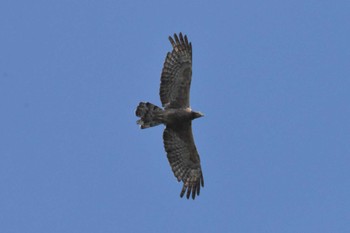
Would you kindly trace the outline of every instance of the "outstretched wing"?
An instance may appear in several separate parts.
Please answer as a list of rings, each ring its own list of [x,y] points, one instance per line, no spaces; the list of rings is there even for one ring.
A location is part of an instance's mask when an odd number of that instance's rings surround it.
[[[200,186],[204,187],[204,181],[201,168],[200,162],[200,158],[195,145],[193,137],[192,132],[191,122],[187,122],[180,125],[173,126],[169,125],[165,129],[163,134],[164,146],[167,153],[167,157],[171,166],[175,176],[179,182],[182,181],[183,183],[183,187],[180,195],[182,198],[187,190],[186,198],[188,198],[192,195],[192,199],[195,199],[196,195],[200,195]]]
[[[190,89],[192,73],[192,47],[191,43],[189,43],[186,34],[184,38],[181,32],[178,37],[175,33],[174,35],[174,39],[170,37],[169,38],[173,48],[172,53],[168,52],[164,63],[162,72],[161,76],[160,95],[161,100],[163,107],[170,108],[185,108],[189,107]]]

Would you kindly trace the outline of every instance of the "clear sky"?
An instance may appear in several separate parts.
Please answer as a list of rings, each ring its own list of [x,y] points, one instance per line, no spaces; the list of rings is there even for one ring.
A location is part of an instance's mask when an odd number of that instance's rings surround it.
[[[0,6],[0,233],[90,233],[177,232],[312,233],[350,233],[350,2],[317,0],[303,1],[259,0],[215,1],[84,1],[60,0],[24,1],[2,0]],[[160,105],[158,94],[161,70],[166,53],[172,49],[167,37],[175,32],[186,33],[193,46],[193,76],[191,92],[191,107],[206,114],[192,124],[197,147],[201,156],[205,185],[196,201],[181,199],[179,195],[182,185],[176,181],[166,158],[162,142],[162,126],[145,130],[138,129],[134,112],[139,101],[148,101]]]

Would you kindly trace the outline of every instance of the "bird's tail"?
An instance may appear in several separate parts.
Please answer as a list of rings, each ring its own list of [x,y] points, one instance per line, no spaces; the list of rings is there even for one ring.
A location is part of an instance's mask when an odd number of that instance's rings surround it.
[[[162,122],[163,110],[155,105],[152,104],[148,102],[140,102],[136,110],[136,116],[140,117],[140,118],[137,122],[138,125],[140,125],[141,129],[152,127],[157,125],[162,124]]]

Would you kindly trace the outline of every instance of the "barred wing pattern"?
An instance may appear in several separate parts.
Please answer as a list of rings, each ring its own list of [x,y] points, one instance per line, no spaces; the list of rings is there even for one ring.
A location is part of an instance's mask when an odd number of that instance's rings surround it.
[[[178,37],[175,33],[174,38],[170,37],[169,38],[173,48],[172,52],[169,52],[166,57],[163,67],[161,77],[160,96],[163,107],[170,108],[186,108],[190,106],[189,100],[190,96],[190,89],[192,73],[192,47],[191,43],[189,43],[186,34],[184,38],[181,32]]]
[[[188,199],[191,195],[194,200],[196,196],[200,194],[200,186],[204,187],[204,181],[200,164],[200,159],[194,141],[192,133],[191,122],[188,122],[183,124],[174,126],[168,125],[164,131],[163,136],[164,144],[168,159],[173,171],[175,176],[179,182],[182,181],[183,183],[183,187],[180,196],[183,197],[187,190],[186,196]]]

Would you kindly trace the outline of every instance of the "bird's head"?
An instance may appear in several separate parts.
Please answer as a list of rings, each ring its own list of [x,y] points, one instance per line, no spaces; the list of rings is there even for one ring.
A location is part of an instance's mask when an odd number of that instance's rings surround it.
[[[200,112],[198,112],[192,111],[192,118],[194,119],[199,118],[204,116],[205,115]]]

